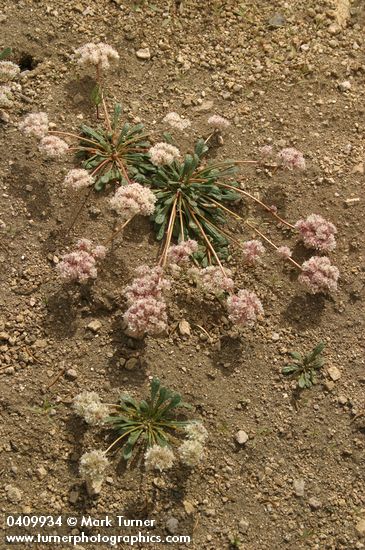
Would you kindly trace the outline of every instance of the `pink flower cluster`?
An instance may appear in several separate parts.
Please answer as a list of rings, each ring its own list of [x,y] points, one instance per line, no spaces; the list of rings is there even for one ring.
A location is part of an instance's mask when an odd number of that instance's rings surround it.
[[[187,263],[191,255],[198,250],[198,243],[194,240],[190,239],[186,241],[183,241],[177,245],[173,245],[169,247],[168,252],[168,260],[170,264],[179,265]]]
[[[312,214],[307,217],[307,220],[300,220],[294,225],[299,231],[300,238],[307,247],[317,249],[321,251],[331,251],[335,249],[336,245],[335,235],[337,231],[336,227],[330,222],[327,221],[319,215]]]
[[[266,145],[259,148],[259,153],[262,159],[264,160],[268,160],[269,158],[273,156],[273,147],[270,145]]]
[[[262,315],[264,311],[261,302],[255,293],[245,290],[240,290],[237,295],[232,295],[227,298],[227,308],[229,315],[229,319],[234,323],[243,326],[248,325],[252,325],[255,321],[258,315]]]
[[[131,285],[127,286],[124,291],[129,307],[124,315],[124,319],[131,333],[138,337],[146,334],[156,335],[166,330],[167,322],[166,304],[163,298],[163,291],[170,288],[170,284],[168,280],[163,277],[163,269],[158,266],[152,269],[147,266],[141,266],[136,271],[139,276],[132,281]]]
[[[106,254],[106,248],[103,246],[94,246],[90,240],[86,239],[81,239],[76,244],[76,250],[63,256],[61,262],[56,267],[57,271],[64,280],[71,281],[84,282],[91,278],[91,279],[95,279],[97,275],[96,261],[99,260],[104,259]]]
[[[219,115],[212,115],[212,116],[208,118],[208,124],[216,130],[220,131],[225,129],[229,127],[230,126],[230,122],[225,118]]]
[[[166,122],[172,127],[181,131],[185,130],[187,128],[191,125],[191,121],[189,119],[185,119],[181,117],[178,113],[174,112],[170,112],[164,117],[163,121]]]
[[[106,70],[110,68],[110,64],[119,61],[119,55],[117,51],[113,48],[107,44],[101,42],[96,44],[94,43],[88,43],[74,51],[78,57],[78,61],[80,65],[88,66],[92,66],[101,68],[102,70]]]
[[[47,155],[51,157],[59,157],[66,153],[69,147],[67,143],[63,140],[55,136],[51,135],[47,135],[41,139],[39,146],[39,150]]]
[[[70,187],[75,190],[78,190],[84,188],[90,187],[94,182],[94,180],[87,170],[83,169],[71,169],[65,177],[64,184],[65,187]]]
[[[38,139],[42,139],[47,135],[49,126],[48,115],[44,112],[40,112],[36,113],[32,113],[26,116],[23,121],[19,125],[19,129],[26,135],[32,136]]]
[[[131,184],[124,185],[118,188],[114,196],[110,200],[111,207],[119,213],[123,220],[129,219],[138,214],[146,216],[151,215],[153,212],[155,207],[156,197],[154,193],[147,187],[145,187],[137,183],[129,183]]]
[[[180,152],[178,148],[174,146],[164,142],[159,142],[149,149],[149,153],[152,163],[157,166],[168,165],[172,164],[176,160],[177,160],[181,157]]]
[[[277,155],[279,159],[282,166],[290,170],[295,170],[293,169],[301,170],[305,170],[306,166],[305,160],[301,152],[294,148],[284,148]]]
[[[162,294],[164,290],[168,290],[170,287],[170,283],[167,279],[163,277],[163,269],[159,266],[152,268],[146,265],[142,265],[136,269],[137,277],[133,279],[132,283],[125,288],[124,293],[129,303],[133,303],[133,302],[143,298],[152,297],[156,299],[162,299]]]
[[[259,240],[252,240],[250,241],[245,241],[242,246],[243,254],[246,264],[253,265],[260,261],[261,257],[265,252],[265,248]]]
[[[302,272],[298,279],[299,282],[305,285],[312,294],[320,293],[333,292],[337,290],[337,284],[339,276],[339,272],[338,268],[332,265],[330,259],[325,256],[321,257],[315,256],[302,264]]]
[[[203,269],[192,268],[190,272],[197,280],[200,285],[206,290],[213,293],[217,294],[221,294],[224,292],[232,292],[234,288],[234,282],[231,277],[231,271],[227,268],[224,275],[220,267],[216,266],[209,266]]]

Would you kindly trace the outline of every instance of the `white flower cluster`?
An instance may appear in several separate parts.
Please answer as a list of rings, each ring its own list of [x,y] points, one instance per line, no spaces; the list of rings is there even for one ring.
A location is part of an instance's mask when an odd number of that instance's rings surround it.
[[[85,480],[87,489],[90,496],[95,495],[100,493],[101,487],[104,480],[106,471],[109,464],[104,452],[100,450],[94,450],[81,455],[79,470],[81,477]]]
[[[94,43],[88,43],[74,51],[78,59],[78,63],[83,66],[89,66],[98,67],[103,70],[106,70],[110,68],[111,63],[116,63],[119,59],[119,55],[117,51],[109,45],[101,42],[96,44]]]
[[[83,418],[88,424],[96,426],[104,423],[106,417],[108,416],[109,412],[108,406],[104,405],[101,401],[99,395],[95,392],[89,392],[85,391],[77,395],[74,399],[73,404],[73,408],[77,414]]]
[[[19,66],[10,61],[0,61],[0,108],[9,108],[12,106],[14,97],[13,92],[14,86],[16,90],[16,85],[12,83],[12,82],[20,72]]]

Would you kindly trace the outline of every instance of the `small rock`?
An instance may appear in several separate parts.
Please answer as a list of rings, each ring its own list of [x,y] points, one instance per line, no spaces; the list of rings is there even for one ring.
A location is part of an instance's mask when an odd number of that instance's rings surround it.
[[[184,500],[183,503],[184,508],[186,513],[189,515],[193,514],[195,511],[195,509],[193,505],[190,501],[186,500]]]
[[[235,438],[235,439],[239,445],[243,445],[247,442],[249,438],[248,434],[244,431],[242,430],[240,430],[236,433]]]
[[[335,387],[335,385],[333,381],[329,380],[324,382],[324,387],[327,391],[332,392]]]
[[[244,519],[243,519],[239,521],[239,531],[243,534],[247,533],[249,526],[249,522]]]
[[[201,112],[208,112],[213,108],[214,102],[213,100],[204,100],[200,105],[196,107],[196,111]]]
[[[139,362],[138,358],[132,357],[125,362],[124,368],[128,370],[133,370],[138,366]]]
[[[365,519],[361,519],[356,525],[356,530],[359,536],[364,537],[365,537]]]
[[[10,339],[10,335],[6,332],[0,332],[0,340],[8,341]]]
[[[346,396],[340,395],[338,398],[338,403],[343,406],[348,402],[348,400]]]
[[[136,51],[136,55],[139,59],[148,60],[151,58],[151,53],[149,48],[148,47],[146,48],[142,48]]]
[[[300,497],[304,497],[305,487],[305,483],[304,479],[300,478],[293,481],[293,485],[294,491],[296,496]]]
[[[12,366],[9,367],[4,370],[5,374],[11,375],[15,374],[15,368]]]
[[[351,171],[353,173],[358,173],[362,175],[365,173],[365,167],[364,162],[361,162],[353,167]]]
[[[285,17],[279,13],[276,13],[269,19],[268,23],[270,28],[277,28],[281,27],[285,25],[286,21]]]
[[[315,497],[311,497],[308,502],[310,507],[314,510],[316,510],[322,507],[322,502],[316,498]]]
[[[273,332],[271,336],[271,338],[273,341],[277,341],[281,338],[280,337],[279,333],[275,332]]]
[[[176,518],[172,517],[166,521],[166,527],[169,533],[174,534],[176,534],[178,531],[179,526],[179,522]]]
[[[71,368],[66,371],[66,377],[71,380],[75,380],[78,376],[78,374],[76,370]]]
[[[72,504],[76,504],[79,498],[79,492],[76,490],[72,490],[69,495],[69,502]]]
[[[12,503],[18,503],[20,502],[22,497],[22,493],[20,489],[11,485],[6,485],[5,488],[8,500]]]
[[[333,382],[338,381],[341,377],[341,373],[339,369],[337,367],[333,366],[334,367],[329,367],[327,370],[328,374],[332,380]]]
[[[340,91],[345,92],[350,90],[352,86],[350,81],[346,80],[338,84],[338,87]]]
[[[185,320],[181,320],[183,321],[180,321],[178,326],[180,334],[183,336],[190,336],[191,334],[191,329],[190,324]]]
[[[43,480],[46,476],[47,475],[47,471],[44,466],[40,466],[40,467],[36,469],[36,475],[39,480]]]
[[[88,329],[95,333],[97,333],[102,326],[102,323],[98,320],[92,320],[87,326]]]

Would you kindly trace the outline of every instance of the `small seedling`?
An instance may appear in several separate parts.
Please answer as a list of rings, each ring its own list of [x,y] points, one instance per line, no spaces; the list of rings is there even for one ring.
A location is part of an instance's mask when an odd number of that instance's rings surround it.
[[[233,535],[235,536],[231,536],[229,540],[229,548],[233,550],[233,549],[238,550],[236,549],[240,550],[241,548],[241,541],[238,535]]]
[[[321,354],[325,346],[324,342],[320,342],[311,352],[303,357],[299,352],[289,352],[294,362],[282,368],[282,374],[287,375],[291,375],[298,378],[298,385],[299,389],[310,388],[316,383],[316,373],[324,366],[324,360]]]

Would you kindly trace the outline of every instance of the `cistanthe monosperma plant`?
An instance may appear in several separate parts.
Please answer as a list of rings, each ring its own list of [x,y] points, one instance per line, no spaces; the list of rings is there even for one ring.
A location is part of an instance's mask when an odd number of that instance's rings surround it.
[[[51,156],[60,156],[68,151],[74,153],[80,166],[71,170],[65,178],[65,185],[74,189],[86,189],[87,198],[92,190],[100,191],[112,181],[116,186],[115,193],[109,201],[110,207],[119,215],[120,225],[113,237],[139,215],[150,216],[158,240],[162,243],[156,267],[142,266],[136,269],[136,277],[124,291],[127,307],[124,318],[132,335],[140,337],[146,334],[159,334],[166,330],[167,324],[166,292],[179,274],[187,271],[202,290],[214,294],[225,301],[229,318],[236,325],[251,325],[263,312],[261,301],[255,293],[247,289],[236,289],[232,274],[224,263],[235,248],[241,250],[245,265],[251,266],[260,262],[267,245],[279,258],[299,271],[298,279],[311,294],[336,291],[339,271],[323,253],[330,252],[335,248],[336,227],[318,214],[313,214],[292,224],[278,214],[275,207],[267,205],[243,187],[236,178],[240,166],[250,163],[274,166],[276,170],[305,170],[305,160],[301,152],[293,148],[285,148],[275,154],[271,146],[261,147],[259,161],[209,161],[209,150],[213,143],[223,143],[223,134],[231,123],[223,117],[214,114],[207,120],[212,130],[206,139],[198,139],[192,151],[183,155],[170,134],[164,134],[164,141],[158,141],[151,147],[142,125],[132,126],[126,123],[118,130],[121,110],[118,104],[110,118],[105,98],[105,73],[111,63],[118,60],[118,53],[107,44],[86,44],[75,51],[81,65],[95,69],[97,83],[92,94],[93,101],[103,114],[103,119],[96,129],[81,124],[79,134],[50,130],[46,113],[29,114],[22,124],[23,131],[40,139],[40,150]],[[241,216],[238,203],[242,199],[252,201],[270,215],[273,222],[290,230],[307,247],[318,252],[301,265],[293,258],[292,248],[285,243],[275,243],[260,226]],[[64,263],[73,260],[73,279],[81,282],[87,279],[83,261],[77,262],[72,254],[63,258],[59,273],[69,279],[70,271]],[[164,121],[177,131],[186,131],[192,122],[172,111],[165,116]],[[255,237],[245,241],[230,230],[233,221]],[[90,278],[97,273],[91,268]],[[73,139],[72,146],[64,140]],[[78,265],[82,271],[77,275]]]
[[[127,461],[131,459],[133,452],[138,462],[143,455],[145,469],[163,471],[169,469],[176,464],[175,448],[182,464],[191,468],[196,467],[204,455],[204,444],[209,434],[201,423],[196,421],[183,421],[176,418],[178,407],[189,407],[181,401],[181,396],[162,386],[156,377],[151,381],[149,397],[145,400],[138,401],[128,395],[122,395],[118,404],[103,404],[96,392],[83,392],[75,397],[73,403],[74,410],[88,425],[110,427],[117,437],[105,451],[99,450],[92,450],[82,455],[80,462],[80,473],[86,483],[87,489],[91,496],[99,493],[109,465],[107,454],[121,445],[123,458]]]
[[[11,48],[5,48],[0,53],[0,112],[2,113],[2,119],[6,122],[7,117],[1,110],[10,108],[12,106],[14,98],[14,91],[19,90],[19,85],[14,81],[20,72],[20,66],[6,59],[12,54]]]

